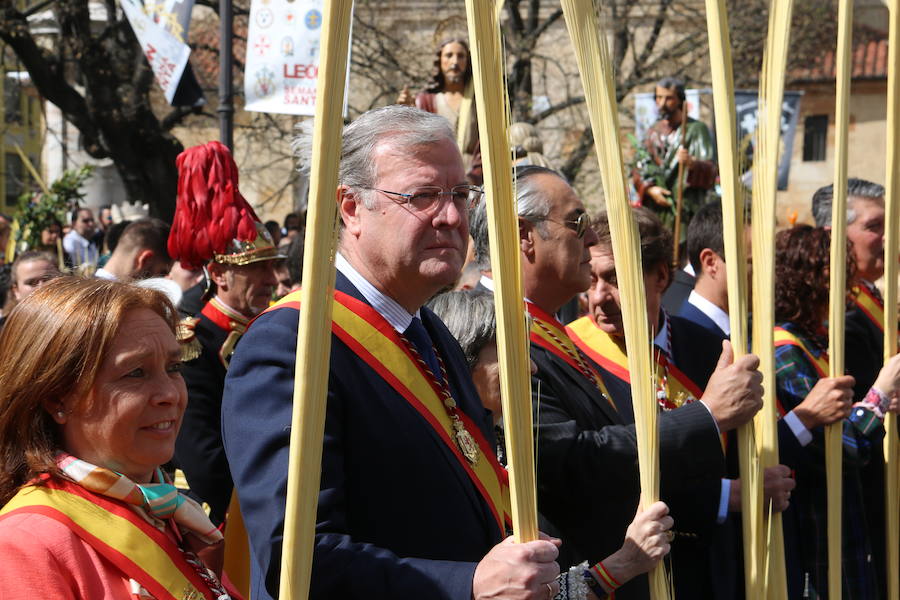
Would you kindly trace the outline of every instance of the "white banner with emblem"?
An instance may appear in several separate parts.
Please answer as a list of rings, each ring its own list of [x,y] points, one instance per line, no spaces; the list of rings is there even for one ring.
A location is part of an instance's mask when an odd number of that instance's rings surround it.
[[[181,37],[183,28],[174,12],[165,12],[165,19],[156,13],[156,5],[147,8],[142,0],[121,0],[121,6],[136,36],[158,82],[163,90],[166,100],[171,104],[189,58],[190,52],[189,46],[183,42]]]
[[[316,88],[323,17],[323,0],[252,0],[250,11],[244,81],[245,109],[249,111],[312,116],[315,112]],[[349,80],[349,63],[348,59],[348,84]]]

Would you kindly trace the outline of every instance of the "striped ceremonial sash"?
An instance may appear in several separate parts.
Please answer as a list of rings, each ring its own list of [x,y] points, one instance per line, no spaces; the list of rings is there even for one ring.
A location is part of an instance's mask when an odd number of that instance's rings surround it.
[[[463,411],[459,411],[459,417],[478,445],[481,455],[474,465],[465,458],[454,441],[454,433],[450,418],[443,404],[441,392],[432,378],[428,376],[419,362],[409,351],[397,332],[382,316],[369,305],[335,289],[335,297],[332,332],[378,374],[418,412],[435,431],[469,476],[491,511],[501,532],[506,531],[506,524],[511,522],[508,474],[496,459],[496,451],[488,442],[477,425]],[[300,292],[293,292],[271,307],[266,312],[283,308],[299,309]]]
[[[615,404],[600,375],[592,366],[584,361],[579,360],[578,349],[569,336],[564,326],[556,319],[532,303],[526,301],[526,307],[532,319],[530,330],[530,341],[540,347],[550,352],[565,362],[583,376],[591,380],[610,405],[616,410]]]
[[[801,339],[791,332],[781,327],[775,327],[774,334],[774,345],[777,347],[788,345],[795,346],[801,349],[804,354],[813,365],[820,377],[823,378],[828,376],[829,366],[828,356],[826,352],[822,352],[818,357],[809,349],[806,347]]]
[[[585,316],[569,324],[566,328],[575,344],[595,362],[630,386],[630,374],[624,344],[620,345],[610,335],[599,328],[590,316]],[[702,390],[670,361],[663,365],[659,352],[653,352],[660,370],[667,369],[668,375],[665,379],[665,389],[667,398],[682,399],[682,404],[691,403],[701,398]],[[728,433],[724,432],[720,435],[723,451],[727,447]]]
[[[876,298],[869,288],[865,285],[860,285],[852,288],[851,297],[854,303],[867,317],[871,322],[877,326],[879,330],[883,332],[884,324],[884,311],[883,302]]]
[[[123,576],[135,580],[158,600],[197,600],[204,598],[211,600],[215,598],[192,566],[186,562],[180,549],[166,534],[153,526],[123,504],[90,492],[78,485],[66,481],[48,480],[45,485],[23,487],[0,511],[0,521],[16,514],[40,514],[60,522],[101,555],[122,571]]]
[[[624,346],[617,343],[612,336],[598,327],[588,315],[571,323],[566,328],[575,344],[594,361],[609,372],[630,385],[630,374]],[[671,361],[662,362],[661,353],[653,352],[661,373],[667,368],[668,374],[665,385],[668,398],[680,398],[688,403],[701,398],[703,391]]]
[[[851,294],[852,300],[855,306],[883,333],[884,329],[884,305],[882,300],[876,296],[867,285],[860,285],[853,288]],[[900,325],[897,329],[900,330]]]

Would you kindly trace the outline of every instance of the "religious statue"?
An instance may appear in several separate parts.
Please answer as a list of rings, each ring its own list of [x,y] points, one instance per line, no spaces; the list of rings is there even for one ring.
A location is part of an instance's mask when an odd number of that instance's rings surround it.
[[[638,197],[643,205],[651,208],[670,229],[674,229],[678,188],[683,185],[681,213],[680,241],[684,241],[688,224],[693,216],[705,202],[708,191],[714,187],[717,169],[714,159],[714,144],[706,124],[686,116],[684,83],[676,78],[666,77],[658,82],[655,92],[656,102],[660,118],[649,129],[638,154],[633,173],[633,181]]]
[[[469,48],[465,40],[457,38],[444,40],[438,47],[431,79],[422,91],[413,96],[407,86],[403,88],[396,103],[411,106],[442,116],[448,120],[456,133],[457,142],[462,153],[468,179],[475,185],[481,185],[483,181],[482,167],[474,101],[474,90]]]

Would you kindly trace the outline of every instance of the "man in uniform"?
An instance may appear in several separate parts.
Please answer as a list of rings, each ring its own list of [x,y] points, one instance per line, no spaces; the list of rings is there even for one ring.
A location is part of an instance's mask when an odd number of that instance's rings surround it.
[[[466,253],[468,206],[481,198],[481,191],[467,184],[459,150],[446,120],[412,107],[390,106],[364,113],[344,129],[337,195],[342,228],[339,244],[322,467],[310,598],[432,598],[451,599],[516,598],[544,600],[557,592],[557,545],[546,540],[515,544],[505,537],[506,491],[505,472],[496,462],[492,421],[480,402],[459,345],[424,302],[457,279]],[[225,444],[251,543],[251,595],[259,600],[276,597],[280,572],[300,293],[292,293],[254,321],[233,358],[226,381],[223,417]]]
[[[531,384],[537,424],[538,486],[539,510],[562,534],[567,562],[595,561],[611,553],[617,546],[638,503],[637,449],[629,388],[580,352],[564,326],[554,316],[564,304],[591,285],[590,249],[598,240],[580,198],[560,174],[544,167],[529,166],[516,168],[517,198],[524,291],[531,320],[531,357],[538,367]],[[725,472],[719,434],[746,422],[761,407],[761,390],[756,357],[748,356],[731,365],[725,355],[716,373],[717,382],[700,401],[661,415],[659,432],[663,491],[695,491],[694,506],[680,513],[672,506],[676,529],[692,534],[697,531],[696,522],[713,523],[720,497],[719,479]],[[616,598],[643,598],[647,595],[646,578],[640,577],[616,591]],[[474,240],[479,262],[487,260],[487,239]],[[696,491],[698,484],[707,487],[715,487],[708,495]],[[627,397],[621,406],[614,401]]]
[[[413,97],[406,86],[398,97],[397,103],[418,108],[446,118],[456,133],[456,140],[463,154],[464,168],[471,183],[481,185],[483,181],[483,174],[474,101],[474,88],[472,82],[472,69],[468,44],[464,39],[452,38],[443,41],[438,48],[431,81],[427,84],[425,89]]]
[[[186,361],[182,373],[187,385],[189,402],[176,443],[175,462],[184,472],[191,490],[200,500],[209,504],[211,521],[218,524],[224,521],[233,486],[222,442],[221,425],[221,410],[224,381],[232,353],[251,319],[268,307],[276,282],[273,267],[274,260],[282,258],[272,243],[270,235],[237,190],[237,171],[228,149],[216,142],[186,149],[179,157],[179,192],[176,213],[168,247],[171,255],[189,269],[204,265],[210,281],[209,298],[196,318],[186,318],[180,325],[179,338],[186,346]],[[213,201],[201,203],[195,193],[195,182],[201,182],[203,191],[211,198],[228,193],[229,183],[235,193],[237,207]],[[242,215],[230,228],[223,228],[224,215],[204,213],[204,207],[219,205]]]
[[[639,162],[632,176],[638,196],[644,205],[652,209],[668,228],[673,229],[675,220],[675,208],[678,187],[683,185],[681,220],[683,241],[686,229],[692,217],[704,202],[708,191],[714,186],[717,169],[714,161],[714,147],[710,133],[705,123],[689,118],[686,112],[684,81],[671,77],[665,77],[657,83],[655,90],[656,103],[660,119],[648,130],[644,143],[649,158]],[[679,165],[683,166],[683,181],[678,181]]]

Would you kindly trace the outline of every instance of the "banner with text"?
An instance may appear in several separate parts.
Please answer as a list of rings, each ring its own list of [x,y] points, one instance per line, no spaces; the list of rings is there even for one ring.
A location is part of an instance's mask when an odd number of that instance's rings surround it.
[[[157,5],[153,3],[152,8],[147,8],[142,0],[121,0],[121,6],[136,36],[167,101],[171,104],[188,61],[191,48],[183,41],[184,29],[173,10],[165,13],[171,18],[160,18],[160,14],[156,11]]]
[[[245,109],[251,111],[313,116],[315,112],[316,89],[323,19],[323,0],[255,0],[251,3],[244,77]]]

